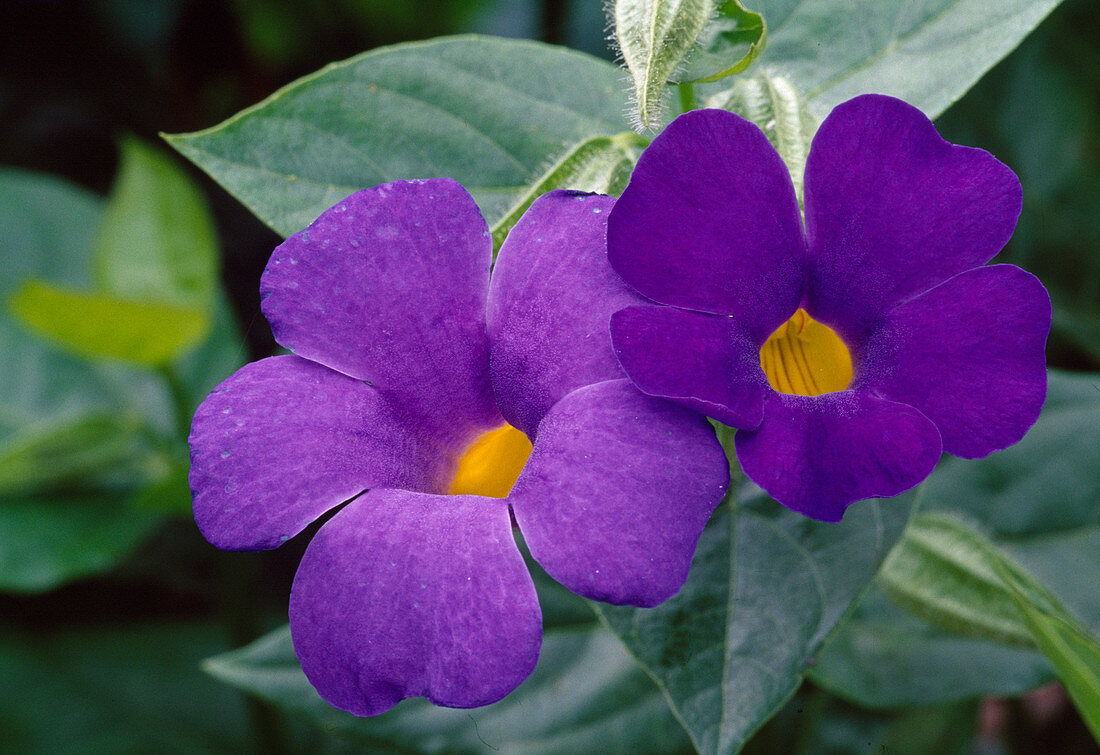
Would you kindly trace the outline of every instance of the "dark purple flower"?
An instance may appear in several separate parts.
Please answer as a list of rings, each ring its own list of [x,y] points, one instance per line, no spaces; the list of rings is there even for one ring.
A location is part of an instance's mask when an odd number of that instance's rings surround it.
[[[966,458],[981,457],[1017,442],[1037,419],[1046,391],[1044,347],[1051,323],[1051,301],[1037,278],[1012,265],[983,266],[1009,241],[1021,208],[1022,189],[1014,173],[985,151],[948,144],[920,111],[894,98],[868,94],[846,102],[829,114],[812,142],[805,173],[805,233],[788,171],[759,128],[731,113],[706,109],[681,115],[647,148],[608,223],[610,265],[639,292],[664,306],[630,306],[612,316],[612,342],[629,377],[646,394],[672,399],[736,428],[736,454],[746,475],[780,502],[819,520],[838,521],[853,500],[899,494],[929,475],[943,451]]]
[[[535,590],[513,536],[512,514],[532,554],[554,578],[578,594],[613,603],[654,606],[675,593],[685,580],[697,539],[728,484],[728,466],[705,419],[670,402],[641,395],[625,377],[612,351],[607,325],[611,312],[641,300],[606,265],[604,239],[611,198],[556,191],[539,199],[511,232],[490,278],[492,238],[475,204],[460,184],[442,179],[387,184],[352,195],[275,250],[261,281],[262,306],[278,341],[294,353],[249,364],[218,387],[197,411],[190,436],[195,519],[207,540],[224,549],[274,548],[347,500],[310,542],[293,583],[289,614],[295,649],[308,678],[331,704],[362,716],[381,713],[405,697],[422,695],[443,706],[470,707],[493,702],[513,690],[535,666],[541,639],[541,617]]]

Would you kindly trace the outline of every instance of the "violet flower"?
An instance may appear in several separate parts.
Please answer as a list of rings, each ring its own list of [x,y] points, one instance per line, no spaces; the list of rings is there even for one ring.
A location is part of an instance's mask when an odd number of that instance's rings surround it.
[[[279,342],[295,353],[248,364],[216,389],[196,412],[190,439],[195,518],[205,537],[220,548],[245,550],[276,547],[339,504],[351,500],[320,528],[306,550],[291,589],[290,620],[295,649],[307,677],[329,703],[359,715],[379,714],[405,697],[421,695],[442,706],[471,707],[496,701],[517,686],[535,666],[541,641],[541,616],[534,587],[512,533],[513,514],[532,554],[553,577],[578,594],[613,603],[653,606],[674,594],[685,580],[697,539],[728,485],[728,465],[712,430],[702,417],[670,402],[642,395],[625,378],[612,352],[607,325],[611,312],[641,300],[607,266],[603,243],[611,198],[563,192],[547,194],[533,205],[504,244],[490,282],[492,238],[471,197],[453,180],[390,183],[354,194],[275,250],[261,281],[262,307]]]
[[[646,394],[670,398],[738,429],[734,447],[744,473],[782,504],[819,520],[839,521],[848,503],[869,497],[891,496],[913,487],[930,474],[943,451],[966,458],[981,457],[1019,441],[1039,415],[1046,389],[1044,348],[1051,322],[1051,301],[1037,278],[1012,265],[983,266],[1009,241],[1021,208],[1022,189],[1014,173],[985,151],[948,144],[920,111],[894,98],[868,94],[848,101],[830,113],[813,140],[805,170],[805,233],[788,171],[759,128],[724,110],[694,111],[678,117],[644,152],[608,223],[610,265],[636,290],[664,306],[631,306],[612,316],[612,340],[627,374]]]

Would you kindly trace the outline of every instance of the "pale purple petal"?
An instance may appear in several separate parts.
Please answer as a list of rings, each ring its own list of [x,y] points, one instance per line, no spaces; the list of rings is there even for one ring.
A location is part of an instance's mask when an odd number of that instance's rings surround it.
[[[493,380],[501,410],[508,422],[533,437],[541,419],[556,401],[577,387],[624,376],[611,348],[607,322],[614,310],[643,301],[608,265],[606,250],[606,221],[614,201],[611,197],[556,190],[538,198],[511,231],[501,249],[492,276],[487,313]]]
[[[849,504],[865,498],[894,496],[917,485],[930,474],[941,455],[940,437],[934,424],[914,408],[851,390],[811,397],[773,393],[765,406],[764,419],[758,430],[738,431],[735,437],[736,455],[745,474],[783,505],[821,521],[838,522]]]
[[[434,490],[444,487],[448,464],[455,450],[438,447],[431,435],[421,432],[372,388],[347,376],[298,357],[282,356],[249,363],[215,389],[198,408],[190,432],[191,466],[189,481],[193,494],[194,516],[200,530],[213,545],[230,550],[266,549],[280,545],[326,511],[373,486]]]
[[[290,620],[295,651],[305,673],[318,692],[334,706],[360,716],[380,714],[406,697],[423,696],[438,705],[466,708],[488,704],[502,698],[522,682],[535,667],[541,642],[541,615],[533,583],[514,540],[508,507],[503,500],[470,496],[438,496],[389,490],[374,490],[348,505],[321,528],[305,553],[292,586]]]
[[[501,423],[491,395],[484,313],[491,259],[491,237],[475,203],[460,185],[446,178],[425,181],[395,182],[360,191],[323,213],[310,227],[288,239],[275,250],[261,280],[262,308],[279,343],[301,356],[365,381],[436,423],[441,432],[452,426],[488,427]]]
[[[759,349],[744,332],[743,327],[733,318],[666,307],[636,306],[616,312],[611,318],[611,335],[617,355],[629,377],[640,390],[649,395],[667,398],[734,427],[755,428],[762,419],[764,402],[770,390],[760,362]]]
[[[1021,209],[1022,189],[1014,173],[984,150],[952,145],[941,138],[926,115],[900,100],[879,95],[864,95],[837,106],[822,124],[813,141],[805,174],[805,210],[810,251],[808,301],[811,314],[851,341],[861,342],[891,307],[960,273],[988,262],[1010,238]]]
[[[645,396],[623,379],[583,387],[567,395],[552,408],[543,421],[530,458],[508,499],[532,556],[559,582],[580,595],[610,603],[653,606],[675,594],[686,579],[694,549],[707,519],[723,497],[729,479],[728,464],[709,424],[699,415],[666,401]]]
[[[644,151],[627,187],[611,212],[608,228],[608,254],[612,267],[642,294],[658,302],[694,310],[736,315],[752,338],[761,342],[794,312],[802,298],[804,243],[798,205],[787,169],[760,129],[730,112],[700,109],[677,117]]]
[[[934,422],[941,432],[945,452],[968,458],[980,457],[1018,442],[1037,419],[1046,395],[1045,342],[1051,326],[1051,304],[1047,292],[1034,276],[1012,265],[997,265],[969,270],[894,309],[863,350],[858,384],[884,397],[913,406]]]

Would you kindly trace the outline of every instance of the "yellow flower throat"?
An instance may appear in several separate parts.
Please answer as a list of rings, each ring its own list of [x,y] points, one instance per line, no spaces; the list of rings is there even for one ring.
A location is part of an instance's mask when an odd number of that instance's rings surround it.
[[[478,436],[460,458],[456,472],[448,490],[451,495],[470,494],[496,498],[506,498],[531,454],[532,444],[525,434],[512,426],[506,424]]]
[[[848,349],[838,335],[829,327],[812,319],[805,310],[799,308],[790,319],[771,334],[760,350],[761,366],[772,388],[778,392],[795,395],[814,396],[846,389],[851,382],[853,373],[851,357]]]

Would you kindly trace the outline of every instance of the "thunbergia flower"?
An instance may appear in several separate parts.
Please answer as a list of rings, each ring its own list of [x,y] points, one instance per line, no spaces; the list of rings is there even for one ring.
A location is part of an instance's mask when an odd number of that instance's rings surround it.
[[[294,647],[308,679],[331,704],[359,715],[377,715],[407,696],[422,696],[447,707],[472,707],[496,701],[517,686],[535,666],[541,642],[541,615],[534,587],[513,535],[513,515],[531,553],[553,578],[581,595],[607,602],[649,606],[671,597],[684,582],[700,532],[728,485],[728,464],[711,428],[699,414],[635,390],[612,353],[607,323],[613,311],[641,300],[607,266],[604,242],[611,198],[557,191],[540,198],[513,229],[490,276],[492,239],[475,203],[460,185],[447,179],[387,184],[353,194],[275,250],[261,281],[262,308],[278,341],[294,353],[248,364],[216,389],[197,410],[190,436],[195,519],[208,541],[225,549],[273,548],[346,501],[309,542],[293,583],[289,611]]]
[[[942,453],[978,458],[1017,442],[1037,419],[1046,391],[1044,346],[1051,324],[1051,301],[1037,278],[1012,265],[984,266],[1009,240],[1021,209],[1022,187],[1013,172],[985,151],[948,144],[920,111],[895,98],[866,94],[838,106],[824,121],[812,142],[805,170],[805,231],[788,171],[760,129],[732,113],[714,110],[692,111],[678,118],[648,146],[608,221],[608,252],[611,265],[634,289],[660,305],[632,305],[612,315],[612,342],[628,375],[644,393],[672,399],[736,428],[735,452],[745,474],[782,504],[822,521],[839,521],[849,503],[863,498],[892,496],[914,486],[930,474]]]

